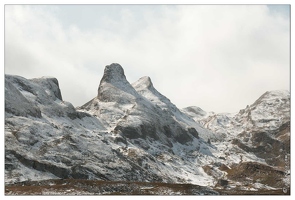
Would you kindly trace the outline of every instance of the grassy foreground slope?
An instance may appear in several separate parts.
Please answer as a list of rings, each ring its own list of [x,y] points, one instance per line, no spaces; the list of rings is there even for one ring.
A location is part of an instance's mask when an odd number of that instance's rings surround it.
[[[142,182],[122,182],[91,180],[65,179],[61,179],[57,180],[33,181],[22,182],[15,184],[5,186],[5,195],[290,195],[290,191],[288,188],[286,191],[280,190],[264,190],[264,189],[256,191],[232,189],[215,189],[213,190],[207,187],[189,184],[154,183]]]

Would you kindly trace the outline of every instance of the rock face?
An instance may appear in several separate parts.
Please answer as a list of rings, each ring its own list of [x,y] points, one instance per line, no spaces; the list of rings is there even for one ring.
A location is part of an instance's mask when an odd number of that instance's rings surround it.
[[[265,159],[266,163],[272,166],[285,167],[286,163],[285,156],[290,154],[290,94],[286,91],[270,91],[265,93],[251,105],[239,112],[234,118],[238,123],[243,124],[244,131],[238,134],[237,138],[234,142],[241,148],[252,152],[259,157]]]
[[[99,85],[97,99],[102,102],[116,102],[119,104],[127,104],[132,102],[137,95],[136,91],[134,89],[126,79],[123,68],[118,64],[112,64],[105,67],[104,74]]]
[[[211,177],[202,172],[200,165],[190,164],[195,162],[195,159],[183,159],[184,154],[200,154],[200,157],[205,157],[211,154],[208,144],[198,136],[198,131],[204,129],[178,110],[167,98],[157,92],[158,105],[142,95],[127,81],[122,67],[116,63],[106,67],[103,77],[100,83],[97,96],[80,108],[76,109],[70,103],[63,101],[57,80],[53,78],[27,79],[20,77],[6,75],[6,94],[5,143],[5,179],[6,183],[28,180],[37,180],[53,178],[65,178],[111,180],[133,181],[182,182],[198,183],[202,185],[207,185],[213,182]],[[15,95],[19,95],[24,105],[17,106],[20,101],[11,101]],[[149,85],[141,90],[150,89]],[[192,125],[200,128],[197,131]],[[187,166],[184,170],[179,166]],[[173,111],[168,110],[173,107]],[[155,88],[152,92],[156,92]]]
[[[282,179],[284,173],[289,175],[290,165],[290,95],[288,91],[267,91],[252,104],[234,114],[224,113],[218,114],[212,113],[207,116],[199,117],[194,117],[194,119],[217,135],[223,137],[211,137],[211,139],[218,141],[217,148],[221,149],[226,145],[224,149],[226,156],[236,151],[236,149],[246,152],[248,154],[240,154],[240,160],[241,166],[245,166],[252,165],[252,159],[248,159],[250,154],[254,155],[260,160],[260,164],[263,163],[276,168],[269,171],[275,174],[267,175],[273,177],[277,177],[277,183],[270,181],[268,182],[274,187],[278,187],[278,183],[281,186],[287,182]],[[238,170],[244,177],[248,177],[249,172],[243,168],[236,168],[235,165],[232,171]],[[182,110],[191,116],[196,116],[194,110],[187,108]],[[289,180],[290,176],[285,176],[286,180]],[[281,170],[279,174],[275,169]],[[260,180],[268,179],[264,177]],[[243,162],[249,162],[247,165]],[[266,180],[262,183],[265,184]]]
[[[269,91],[265,93],[257,100],[251,105],[242,110],[235,116],[235,120],[243,124],[244,127],[250,129],[269,131],[274,130],[281,126],[290,120],[290,95],[288,91]]]
[[[6,113],[10,113],[17,116],[21,116],[25,117],[29,116],[41,118],[41,112],[39,108],[26,99],[18,89],[12,84],[7,80],[5,80],[5,109]]]
[[[186,114],[192,118],[197,121],[200,119],[205,118],[207,116],[207,112],[206,112],[200,108],[195,106],[192,106],[184,108],[181,110],[186,113]]]
[[[248,173],[246,169],[250,166],[258,166],[262,169],[272,169],[273,177],[277,177],[280,184],[275,185],[260,178],[263,182],[252,186],[254,190],[258,188],[279,187],[290,182],[287,176],[281,174],[289,172],[283,159],[290,155],[290,96],[288,92],[281,91],[267,92],[253,104],[235,114],[222,114],[208,113],[197,107],[191,107],[180,110],[166,97],[156,90],[150,77],[144,76],[131,85],[127,80],[122,67],[118,64],[111,64],[106,67],[95,97],[87,103],[75,109],[71,103],[63,101],[62,96],[57,79],[48,77],[29,80],[19,76],[5,75],[5,183],[12,183],[31,180],[58,179],[88,179],[93,180],[189,183],[213,187],[221,181],[231,184],[239,184],[243,175]],[[230,169],[242,169],[234,174]]]
[[[151,79],[148,77],[143,77],[131,85],[126,79],[123,68],[118,64],[111,64],[106,67],[98,89],[98,95],[91,101],[80,107],[80,110],[99,117],[101,119],[105,119],[104,124],[110,130],[124,138],[136,140],[144,146],[147,146],[146,141],[153,140],[158,141],[170,147],[176,142],[183,144],[194,141],[199,142],[196,137],[188,128],[193,129],[197,128],[202,131],[202,128],[191,119],[182,113],[168,99],[157,91],[153,86]],[[194,127],[190,126],[194,123]]]

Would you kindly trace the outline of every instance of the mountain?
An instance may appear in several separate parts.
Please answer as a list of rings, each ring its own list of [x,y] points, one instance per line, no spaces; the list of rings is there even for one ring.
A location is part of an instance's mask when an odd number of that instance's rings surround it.
[[[214,181],[211,177],[204,173],[201,166],[192,164],[196,159],[183,159],[183,154],[199,152],[203,157],[211,154],[207,143],[198,137],[198,132],[185,121],[186,120],[198,127],[196,123],[183,114],[173,105],[167,101],[165,105],[176,109],[171,112],[160,107],[137,92],[127,80],[122,67],[116,63],[106,67],[98,91],[97,96],[76,110],[69,102],[63,101],[57,80],[53,78],[27,79],[18,76],[6,75],[5,101],[6,105],[5,112],[5,181],[9,183],[30,180],[37,180],[53,178],[70,178],[108,180],[142,181],[181,182],[199,183],[203,185]],[[23,104],[12,100],[14,95],[18,95]],[[187,166],[184,170],[181,166]]]
[[[276,177],[277,181],[270,184],[275,187],[282,187],[289,184],[290,172],[290,93],[287,91],[267,91],[252,104],[236,113],[222,113],[218,114],[214,113],[204,115],[200,117],[196,117],[196,109],[186,108],[182,110],[187,114],[194,117],[194,119],[206,128],[218,135],[225,136],[215,144],[217,148],[223,151],[223,155],[227,156],[238,149],[238,151],[246,152],[246,154],[240,153],[240,161],[238,165],[232,167],[231,171],[235,173],[240,170],[242,170],[241,174],[247,174],[248,179],[258,179],[250,176],[256,176],[256,173],[264,173],[273,178]],[[259,169],[267,169],[268,173],[258,170],[252,173],[247,172],[250,168]],[[259,161],[259,163],[252,163],[253,159],[249,155],[255,156]],[[270,172],[276,173],[276,175],[268,174]],[[227,178],[236,178],[236,176],[230,176]],[[266,168],[269,166],[274,167],[275,168]],[[279,170],[278,172],[274,170]]]
[[[147,141],[158,141],[166,146],[170,148],[177,142],[183,145],[193,141],[199,146],[198,134],[197,130],[203,130],[201,126],[200,126],[191,119],[179,111],[174,104],[154,88],[150,78],[146,77],[141,78],[136,82],[131,85],[126,79],[123,68],[117,64],[113,64],[106,67],[98,89],[98,93],[96,97],[89,102],[79,108],[79,110],[94,115],[103,120],[105,127],[108,127],[109,131],[119,135],[125,139],[127,138],[139,144],[144,148],[149,148]]]
[[[252,152],[257,156],[266,160],[267,163],[273,166],[279,166],[284,167],[285,159],[283,155],[290,154],[290,95],[288,91],[267,91],[252,104],[241,110],[237,113],[232,114],[226,113],[217,114],[213,113],[205,115],[196,118],[196,109],[192,109],[191,107],[183,109],[186,114],[194,117],[194,119],[208,129],[219,135],[225,135],[226,137],[223,141],[233,140],[232,142],[244,150]]]
[[[53,179],[80,179],[114,181],[156,182],[171,183],[189,183],[212,188],[217,188],[225,182],[230,188],[243,187],[240,177],[249,166],[268,171],[268,175],[274,175],[279,181],[275,184],[264,181],[263,177],[250,186],[253,189],[263,189],[278,188],[289,183],[288,179],[283,175],[287,170],[282,159],[290,154],[290,94],[284,91],[268,92],[251,105],[236,114],[222,114],[208,113],[197,107],[191,107],[180,110],[166,97],[155,89],[150,77],[146,76],[131,84],[127,81],[123,67],[116,63],[106,66],[95,97],[84,105],[76,108],[70,103],[63,100],[57,79],[50,77],[45,77],[34,79],[27,79],[13,75],[5,75],[5,184],[16,184],[23,181],[37,181]]]

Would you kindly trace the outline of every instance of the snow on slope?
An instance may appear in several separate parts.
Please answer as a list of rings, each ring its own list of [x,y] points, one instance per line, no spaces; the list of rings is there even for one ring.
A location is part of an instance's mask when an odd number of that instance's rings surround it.
[[[151,80],[150,77],[143,77],[139,79],[139,80],[132,84],[136,91],[148,100],[153,103],[156,107],[160,107],[162,111],[169,113],[181,126],[185,127],[189,130],[191,131],[195,131],[196,129],[196,135],[202,139],[206,140],[207,141],[209,137],[215,137],[215,136],[212,132],[208,130],[203,128],[199,123],[195,121],[189,116],[185,114],[181,111],[167,98],[155,89]]]
[[[89,102],[78,109],[93,115],[103,120],[109,131],[123,138],[124,141],[129,141],[137,146],[137,148],[143,148],[145,152],[153,156],[161,157],[163,151],[167,151],[167,154],[177,160],[178,156],[182,156],[188,152],[199,151],[203,154],[208,155],[212,155],[207,144],[198,135],[199,130],[204,131],[198,124],[178,110],[174,104],[168,99],[157,91],[154,87],[149,77],[144,77],[135,83],[130,85],[124,74],[124,70],[117,64],[113,64],[106,67],[103,77],[100,83],[97,96]],[[176,174],[183,176],[178,166],[171,160],[169,165],[167,165],[164,171],[157,167],[156,173],[160,173],[166,176],[172,177]],[[196,176],[195,180],[201,181],[205,175],[210,183],[213,181],[204,173],[199,164],[188,169],[191,178],[195,176],[194,174],[202,174]],[[189,165],[184,159],[180,165]],[[122,85],[118,86],[118,80],[122,81]],[[138,156],[141,151],[134,150]],[[108,76],[116,76],[115,80]],[[176,151],[171,151],[171,147],[174,149],[179,149]],[[188,179],[187,175],[183,180]],[[145,156],[140,156],[141,160]]]
[[[221,170],[220,166],[224,165],[228,167],[242,162],[253,161],[266,164],[266,160],[254,151],[248,151],[233,143],[237,137],[246,138],[240,134],[246,131],[251,132],[255,126],[259,130],[271,130],[276,131],[278,127],[286,124],[290,118],[288,114],[289,104],[288,94],[283,92],[267,93],[259,100],[237,114],[222,114],[208,113],[196,107],[180,110],[167,98],[155,89],[149,77],[144,77],[132,84],[127,81],[122,67],[118,64],[112,64],[106,67],[98,89],[97,96],[81,107],[75,108],[71,103],[63,101],[58,82],[55,78],[46,77],[28,80],[19,76],[5,75],[5,182],[16,182],[29,179],[36,180],[55,178],[69,178],[132,181],[144,181],[182,183],[186,182],[206,186],[214,186],[219,179],[225,178],[227,173]],[[271,137],[288,138],[288,133],[282,127],[280,133]],[[204,169],[211,168],[210,174]],[[267,107],[273,105],[273,110]]]
[[[212,151],[213,155],[217,157],[221,157],[225,158],[224,164],[229,166],[231,163],[256,162],[276,167],[288,174],[290,151],[290,93],[287,91],[268,91],[252,104],[236,113],[218,113],[220,114],[211,113],[200,117],[198,113],[199,109],[196,110],[189,108],[182,109],[186,114],[193,117],[199,123],[216,134],[222,136],[219,140],[212,140],[212,145],[215,145],[217,151]],[[285,178],[288,180],[289,175]],[[290,182],[285,184],[290,185]]]
[[[182,111],[196,121],[197,121],[202,118],[205,118],[209,113],[206,112],[200,108],[196,106],[191,106],[189,107],[183,108]]]
[[[126,79],[123,68],[117,64],[113,64],[106,67],[104,74],[99,86],[97,97],[79,108],[80,110],[99,117],[100,119],[104,119],[106,125],[110,130],[130,139],[146,139],[159,140],[164,144],[170,146],[177,141],[182,144],[193,141],[198,135],[198,133],[192,125],[197,126],[201,130],[197,123],[182,113],[165,97],[154,88],[150,78],[146,77],[142,78],[132,86]],[[122,81],[121,85],[118,85],[118,80]],[[112,79],[113,76],[117,78]]]
[[[212,131],[216,134],[221,135],[228,135],[231,139],[244,132],[259,131],[269,131],[274,130],[281,126],[290,120],[290,93],[287,91],[270,91],[265,93],[251,105],[243,109],[236,113],[207,113],[201,109],[197,107],[190,107],[182,109],[183,112],[189,116],[191,116],[195,121],[200,123],[203,127]]]
[[[5,175],[5,182],[14,182],[26,180],[38,180],[52,178],[78,178],[112,180],[147,181],[180,182],[190,182],[202,185],[212,185],[214,179],[204,172],[197,158],[184,159],[184,156],[198,152],[202,158],[211,153],[206,143],[194,136],[195,132],[191,129],[187,130],[174,119],[170,112],[164,111],[136,92],[130,84],[124,80],[124,74],[118,74],[111,72],[111,76],[116,76],[114,79],[103,78],[100,85],[99,96],[86,105],[90,109],[85,112],[81,109],[77,111],[70,103],[63,101],[57,80],[53,78],[27,79],[16,76],[6,75],[6,105],[5,132],[5,164],[6,168]],[[135,138],[125,137],[129,127],[133,130],[129,134],[138,134],[131,128],[136,127],[140,128],[138,132],[142,134]],[[11,101],[15,94],[20,95],[21,101]],[[182,139],[182,134],[189,138],[189,143]],[[120,79],[125,85],[117,84]],[[167,132],[163,134],[164,128],[166,124]],[[174,134],[172,138],[164,134]],[[21,115],[16,115],[13,109]],[[19,107],[20,102],[25,103]],[[158,123],[155,129],[154,123]],[[28,110],[23,111],[24,107]],[[109,72],[105,73],[109,76]]]
[[[271,130],[275,129],[290,120],[290,93],[287,91],[269,91],[265,93],[257,100],[251,105],[242,110],[235,116],[235,120],[241,123],[246,128],[256,127],[259,129],[267,130]]]

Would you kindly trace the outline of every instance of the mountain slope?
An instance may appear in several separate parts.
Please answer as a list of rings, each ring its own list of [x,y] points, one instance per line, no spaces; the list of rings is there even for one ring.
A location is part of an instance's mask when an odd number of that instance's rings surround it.
[[[189,152],[193,153],[196,151],[204,157],[210,154],[209,146],[198,137],[196,131],[192,128],[179,123],[170,113],[161,109],[139,94],[127,81],[121,67],[116,66],[110,72],[107,66],[99,88],[98,96],[77,110],[69,103],[62,100],[57,80],[53,78],[44,78],[27,80],[21,77],[6,75],[6,106],[5,129],[5,179],[6,183],[28,180],[36,180],[54,178],[77,178],[105,180],[145,181],[181,182],[189,182],[204,185],[212,184],[213,179],[203,171],[200,163],[195,164],[197,159],[183,159]],[[10,99],[17,93],[24,101],[24,105],[18,106],[19,101],[15,102]],[[122,80],[122,85],[117,83]],[[19,112],[21,116],[14,114]]]
[[[194,119],[217,135],[223,135],[224,139],[212,143],[219,149],[223,151],[223,153],[219,152],[220,156],[225,156],[238,152],[239,157],[239,165],[232,166],[233,171],[240,170],[244,171],[240,173],[248,173],[243,167],[253,165],[255,166],[266,165],[274,167],[273,170],[278,181],[282,185],[290,185],[290,171],[290,95],[288,91],[269,91],[265,93],[252,104],[234,114],[223,113],[219,114],[212,113],[206,116],[198,117],[194,117]],[[196,114],[195,110],[187,108],[183,111],[188,115],[195,116]],[[280,175],[274,170],[279,170],[286,175],[284,176]],[[251,164],[256,158],[259,163]],[[277,183],[270,183],[274,186],[278,187]],[[237,176],[229,176],[229,178],[234,178]],[[244,182],[249,182],[249,180],[244,180]]]
[[[161,182],[174,183],[190,183],[204,186],[217,187],[227,179],[230,183],[230,187],[234,188],[242,184],[239,176],[247,174],[246,168],[259,168],[262,173],[267,169],[279,180],[279,185],[262,178],[261,183],[254,173],[252,178],[260,183],[252,185],[252,189],[262,188],[281,187],[290,183],[288,176],[281,176],[288,171],[283,158],[290,155],[290,95],[286,92],[279,91],[266,93],[254,103],[238,113],[234,114],[222,114],[208,113],[197,107],[192,107],[180,110],[166,97],[157,91],[149,77],[143,77],[131,85],[127,80],[123,68],[118,64],[111,64],[106,67],[98,88],[97,95],[87,103],[75,109],[72,104],[63,100],[57,79],[49,77],[28,80],[22,77],[10,75],[5,75],[5,183],[16,183],[21,181],[55,179],[81,179],[119,181]]]
[[[102,119],[105,119],[105,124],[110,128],[109,130],[129,139],[147,139],[158,141],[172,148],[172,143],[178,142],[184,144],[198,139],[198,132],[185,121],[191,121],[189,122],[196,124],[193,120],[184,115],[165,97],[156,90],[154,88],[150,79],[146,77],[142,78],[132,86],[126,79],[123,68],[117,64],[111,64],[113,65],[106,66],[104,74],[98,89],[98,95],[92,100],[79,108],[81,110],[97,116]],[[140,142],[145,143],[145,141]]]

